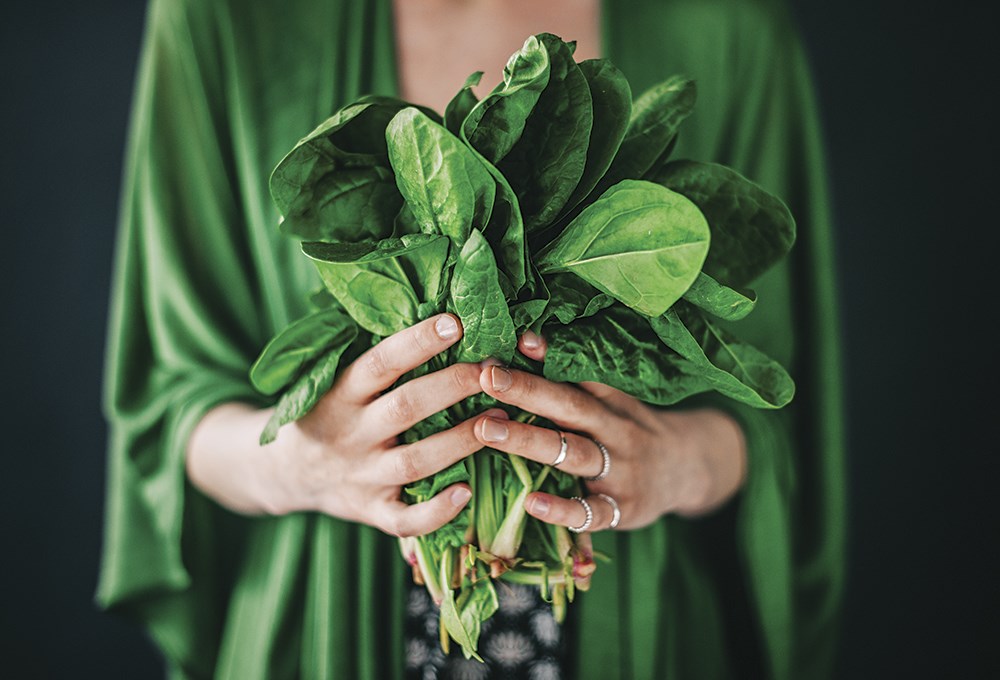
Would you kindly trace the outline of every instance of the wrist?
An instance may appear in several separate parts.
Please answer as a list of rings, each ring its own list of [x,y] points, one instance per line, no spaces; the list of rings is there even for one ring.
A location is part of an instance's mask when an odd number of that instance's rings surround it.
[[[708,408],[688,411],[670,411],[662,412],[670,432],[666,441],[675,441],[670,474],[674,481],[673,493],[667,494],[669,506],[666,511],[690,517],[701,515],[715,510],[735,495],[744,482],[746,471],[746,443],[741,427],[733,417],[719,409]]]
[[[270,409],[260,410],[250,405],[239,403],[227,403],[216,407],[205,414],[192,433],[188,443],[186,459],[186,472],[191,484],[201,492],[229,510],[246,515],[283,514],[287,512],[280,476],[280,461],[284,458],[276,443],[262,448],[257,439],[271,413]]]

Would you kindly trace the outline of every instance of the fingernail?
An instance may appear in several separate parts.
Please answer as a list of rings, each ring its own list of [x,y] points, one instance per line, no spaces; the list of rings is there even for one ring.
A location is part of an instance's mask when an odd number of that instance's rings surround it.
[[[450,495],[450,500],[453,505],[457,507],[465,505],[471,497],[472,493],[470,489],[465,487],[459,487],[452,491]]]
[[[530,349],[537,349],[541,347],[542,343],[542,338],[532,331],[528,330],[520,337],[525,348]]]
[[[501,361],[493,357],[489,357],[480,362],[480,367],[485,368],[493,366],[502,365]]]
[[[494,442],[498,442],[506,440],[508,436],[508,428],[506,424],[501,421],[490,418],[486,418],[483,422],[482,429],[482,437],[487,441]]]
[[[549,513],[550,507],[549,501],[543,497],[539,496],[539,497],[534,498],[530,509],[532,515],[539,517],[544,517]]]
[[[491,382],[494,389],[501,392],[508,390],[512,384],[512,374],[506,369],[500,366],[493,366],[491,369]]]
[[[454,318],[448,315],[442,315],[435,323],[435,329],[440,338],[446,340],[450,340],[457,336],[458,332],[458,325]]]

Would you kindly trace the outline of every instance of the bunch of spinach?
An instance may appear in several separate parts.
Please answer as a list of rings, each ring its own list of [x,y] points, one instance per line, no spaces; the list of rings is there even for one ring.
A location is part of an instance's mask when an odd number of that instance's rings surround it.
[[[794,222],[782,202],[730,169],[715,164],[670,160],[679,125],[695,105],[695,83],[675,76],[633,100],[627,79],[608,59],[574,61],[574,45],[547,33],[530,37],[505,66],[503,82],[479,102],[472,91],[482,74],[472,74],[443,115],[393,98],[367,96],[343,108],[299,142],[272,172],[271,194],[282,215],[281,231],[303,241],[302,249],[318,269],[325,288],[312,296],[315,310],[272,339],[250,371],[253,384],[264,393],[281,397],[260,442],[273,441],[279,427],[306,414],[335,380],[338,370],[379,339],[445,310],[461,317],[465,333],[459,344],[403,378],[407,380],[456,362],[477,362],[491,357],[557,381],[599,381],[653,404],[672,405],[694,394],[712,390],[759,408],[779,408],[791,400],[795,385],[781,366],[719,326],[750,314],[756,297],[744,287],[786,254],[794,239]],[[567,529],[538,522],[524,513],[523,499],[536,489],[564,496],[581,493],[579,480],[547,466],[486,449],[404,490],[413,502],[424,501],[454,482],[467,481],[474,491],[470,507],[438,532],[401,541],[404,555],[441,608],[442,645],[456,639],[467,656],[475,656],[480,626],[498,607],[493,577],[539,584],[560,615],[576,589],[586,589],[595,565]],[[414,442],[497,404],[481,393],[414,426],[403,438]],[[517,336],[530,329],[545,336],[550,346],[543,366],[515,352]],[[540,422],[530,414],[511,412],[512,417]]]

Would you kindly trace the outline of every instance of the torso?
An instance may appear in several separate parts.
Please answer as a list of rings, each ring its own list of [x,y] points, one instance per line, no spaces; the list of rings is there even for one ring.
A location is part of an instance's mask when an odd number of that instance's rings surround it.
[[[577,40],[576,60],[600,57],[600,0],[394,0],[394,7],[399,87],[403,99],[428,106],[442,112],[449,99],[457,92],[468,75],[476,71],[485,71],[482,81],[475,91],[481,97],[501,81],[503,68],[511,54],[518,50],[529,35],[541,32],[554,33],[566,40]]]

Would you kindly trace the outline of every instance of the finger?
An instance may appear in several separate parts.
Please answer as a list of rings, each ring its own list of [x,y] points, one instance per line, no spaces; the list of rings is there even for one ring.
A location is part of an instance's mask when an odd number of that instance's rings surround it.
[[[561,427],[596,434],[606,431],[614,416],[597,398],[574,386],[566,383],[554,383],[540,376],[499,366],[488,366],[482,370],[480,381],[483,391],[502,402],[516,406],[526,411],[547,418]]]
[[[458,341],[462,334],[462,327],[457,317],[450,314],[442,314],[416,324],[386,338],[364,353],[345,370],[338,387],[342,399],[359,403],[366,403],[393,384],[405,373],[423,364]]]
[[[476,416],[452,428],[429,436],[419,441],[391,449],[380,456],[378,463],[370,467],[373,478],[385,482],[402,486],[419,480],[434,474],[481,449],[483,445],[474,433],[474,428],[482,416]],[[499,419],[506,418],[506,413],[499,409],[491,409],[484,414]]]
[[[562,437],[566,438],[566,456],[558,466],[559,470],[578,476],[591,477],[597,476],[603,469],[603,455],[595,442],[590,438],[570,432],[561,433],[555,430],[494,417],[490,414],[483,414],[476,423],[474,433],[479,442],[498,450],[522,456],[543,464],[551,464],[558,459],[562,444]]]
[[[362,425],[373,439],[379,441],[400,434],[422,420],[457,403],[461,400],[482,391],[479,380],[481,369],[478,364],[459,363],[407,382],[379,397],[364,409],[362,416]]]
[[[384,519],[375,525],[386,533],[401,538],[424,535],[440,528],[453,519],[467,504],[472,494],[470,487],[466,484],[456,484],[446,488],[428,501],[410,505],[398,500],[388,503],[383,512]]]
[[[552,495],[539,492],[528,494],[525,504],[526,511],[531,515],[544,522],[574,528],[582,526],[585,522],[587,516],[583,505],[579,500],[567,499]],[[593,495],[586,499],[592,510],[593,518],[591,525],[586,531],[592,532],[609,529],[613,516],[611,505],[602,500],[597,496]]]
[[[529,330],[520,336],[518,340],[518,350],[525,356],[536,361],[543,361],[547,350],[547,343],[543,337]]]

